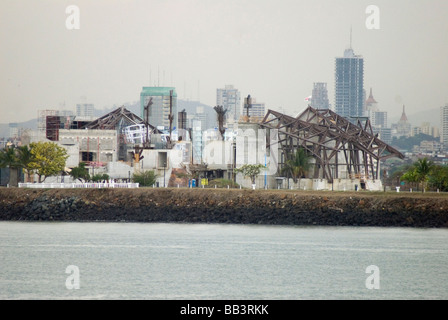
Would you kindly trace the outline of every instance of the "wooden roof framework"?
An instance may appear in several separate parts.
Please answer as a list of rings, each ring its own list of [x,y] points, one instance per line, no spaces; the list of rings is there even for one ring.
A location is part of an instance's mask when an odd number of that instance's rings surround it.
[[[373,179],[379,179],[379,169],[380,161],[393,157],[404,158],[403,154],[378,138],[378,134],[374,134],[369,120],[367,118],[364,124],[359,120],[355,124],[328,109],[315,109],[310,106],[295,118],[272,110],[268,111],[260,125],[265,129],[278,129],[278,142],[285,162],[295,153],[298,148],[303,148],[315,159],[313,179],[322,178],[331,180],[338,177],[340,166],[344,166],[350,178]],[[345,161],[341,163],[339,155],[341,152]]]
[[[107,114],[91,122],[84,127],[88,129],[117,130],[121,130],[125,127],[130,125],[139,124],[145,124],[144,120],[122,106]],[[157,129],[148,123],[149,131],[158,131]]]
[[[127,146],[128,142],[126,140],[124,130],[127,126],[141,124],[145,124],[147,134],[159,134],[162,132],[127,109],[123,106],[89,123],[82,128],[88,129],[111,130],[117,130],[118,156],[118,160],[127,160]],[[139,155],[139,159],[144,159],[141,156],[144,146],[134,145],[135,150],[130,153],[134,156],[137,152]],[[145,146],[148,147],[149,143]]]

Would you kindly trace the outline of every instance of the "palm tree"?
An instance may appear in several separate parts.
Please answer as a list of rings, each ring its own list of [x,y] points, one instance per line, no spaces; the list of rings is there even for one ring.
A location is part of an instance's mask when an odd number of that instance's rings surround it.
[[[289,160],[287,160],[284,166],[281,170],[282,174],[287,174],[288,176],[293,178],[294,183],[299,182],[298,187],[300,190],[300,179],[304,177],[308,171],[310,167],[310,156],[306,152],[304,148],[298,148],[296,153],[291,155]]]
[[[13,146],[9,146],[0,151],[0,167],[8,167],[9,169],[9,185],[12,186],[17,187],[18,185],[18,170],[21,166],[19,160],[17,156],[17,151],[15,147]]]
[[[25,170],[26,174],[26,182],[29,182],[30,174],[32,171],[30,164],[33,162],[34,157],[32,153],[31,154],[31,149],[26,145],[24,146],[18,147],[17,154],[18,161],[21,167]]]
[[[428,179],[429,181],[429,176],[434,166],[433,162],[429,161],[426,157],[422,159],[420,159],[414,163],[414,168],[417,178],[417,182],[421,182],[422,184],[422,191],[423,193],[427,183]]]
[[[78,180],[83,183],[83,182],[87,182],[90,178],[90,176],[87,168],[85,167],[85,163],[81,162],[77,167],[72,168],[71,172],[70,170],[70,176],[75,180],[79,179]]]

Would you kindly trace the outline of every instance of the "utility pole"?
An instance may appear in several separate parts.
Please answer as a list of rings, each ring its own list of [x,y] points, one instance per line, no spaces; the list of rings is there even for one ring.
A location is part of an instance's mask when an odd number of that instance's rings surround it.
[[[171,148],[172,142],[172,122],[174,118],[174,117],[172,113],[172,104],[173,94],[173,90],[170,90],[170,105],[169,122],[169,148]]]
[[[244,106],[246,109],[247,114],[246,114],[249,121],[249,110],[252,106],[251,107],[252,103],[252,99],[250,95],[250,93],[245,100],[246,100],[245,102],[245,106]]]
[[[152,97],[150,97],[150,98],[147,105],[144,107],[145,117],[146,136],[146,138],[145,145],[148,149],[150,145],[149,140],[149,112],[150,108],[153,103],[152,101]]]
[[[332,175],[331,179],[332,177],[332,191],[334,191],[334,165],[331,165]]]
[[[166,164],[166,160],[164,163],[164,189],[166,187],[165,178],[165,174]]]

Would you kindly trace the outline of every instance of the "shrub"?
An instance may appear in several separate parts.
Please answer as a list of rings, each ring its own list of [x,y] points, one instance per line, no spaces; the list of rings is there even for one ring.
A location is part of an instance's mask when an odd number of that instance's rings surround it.
[[[208,187],[210,188],[214,188],[215,186],[218,188],[227,188],[227,186],[230,186],[230,188],[239,188],[239,184],[238,184],[232,180],[219,178],[220,179],[215,179],[208,182]]]
[[[147,170],[149,171],[138,172],[133,174],[132,179],[133,183],[139,183],[139,186],[153,186],[156,182],[157,175],[156,175],[154,171]]]

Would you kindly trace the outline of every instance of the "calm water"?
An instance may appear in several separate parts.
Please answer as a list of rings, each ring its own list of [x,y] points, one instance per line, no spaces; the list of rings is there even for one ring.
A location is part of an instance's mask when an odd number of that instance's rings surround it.
[[[338,227],[292,227],[189,224],[99,223],[82,223],[0,222],[0,299],[251,299],[448,299],[448,230],[429,229]],[[371,274],[365,271],[370,265],[378,266],[380,289],[366,288],[366,280]],[[67,289],[66,278],[76,276],[65,271],[71,264],[79,269],[79,289]]]

